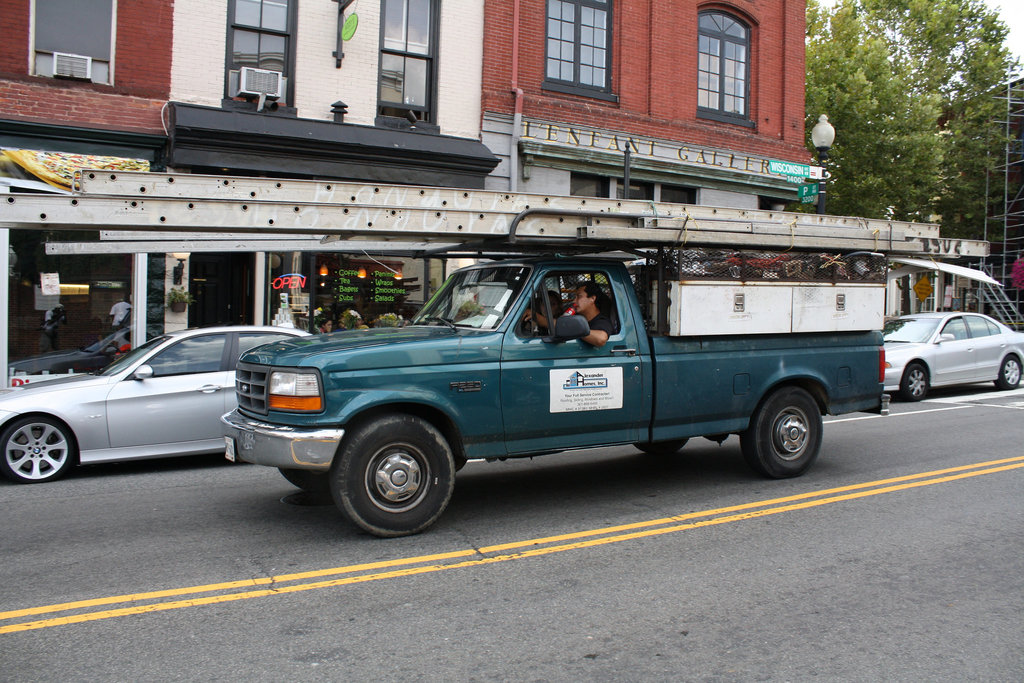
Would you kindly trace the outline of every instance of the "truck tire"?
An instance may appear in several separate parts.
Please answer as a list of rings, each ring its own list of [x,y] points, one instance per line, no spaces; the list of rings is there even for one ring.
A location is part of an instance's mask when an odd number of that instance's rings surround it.
[[[1004,359],[1000,367],[999,374],[994,383],[997,388],[1001,390],[1010,390],[1015,388],[1020,384],[1021,378],[1021,361],[1015,356],[1011,355]]]
[[[278,468],[283,477],[292,484],[300,489],[307,492],[319,494],[328,494],[330,490],[330,480],[327,472],[318,472],[314,471],[289,468]]]
[[[919,401],[925,398],[929,389],[929,378],[927,369],[921,363],[913,362],[907,366],[901,379],[899,390],[900,397],[908,402]]]
[[[439,431],[424,420],[410,415],[389,415],[358,425],[346,435],[329,475],[331,494],[336,505],[358,526],[369,533],[381,537],[397,537],[418,533],[433,524],[446,508],[453,492],[455,467],[451,448]]]
[[[753,417],[750,426],[740,436],[742,453],[748,464],[758,473],[771,478],[783,478],[799,476],[808,469],[817,457],[820,450],[823,429],[821,414],[817,404],[807,391],[796,387],[786,387],[777,391],[764,400]]]
[[[643,442],[635,443],[634,446],[641,451],[648,454],[660,456],[666,456],[673,455],[683,448],[689,440],[686,438],[673,440],[654,442]]]

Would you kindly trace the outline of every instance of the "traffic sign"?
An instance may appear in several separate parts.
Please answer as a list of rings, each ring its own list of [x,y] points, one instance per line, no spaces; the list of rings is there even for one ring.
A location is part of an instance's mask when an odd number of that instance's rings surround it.
[[[768,169],[770,173],[782,175],[792,178],[796,178],[803,179],[808,178],[821,179],[823,176],[823,168],[819,166],[813,166],[792,162],[777,160],[769,160],[768,165]]]
[[[818,183],[806,183],[798,187],[798,196],[800,199],[801,203],[813,203],[817,197],[819,188]]]
[[[919,281],[912,287],[921,302],[923,302],[932,294],[933,290],[929,276],[924,276],[919,279]]]

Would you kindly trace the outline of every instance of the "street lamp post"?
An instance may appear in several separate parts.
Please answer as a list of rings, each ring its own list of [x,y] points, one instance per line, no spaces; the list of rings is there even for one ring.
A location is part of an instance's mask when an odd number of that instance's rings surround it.
[[[828,153],[835,139],[835,130],[828,120],[827,115],[822,114],[811,131],[812,142],[818,153],[819,164],[823,166],[828,157]],[[826,192],[826,180],[823,169],[822,177],[819,182],[817,208],[817,214],[825,214]]]

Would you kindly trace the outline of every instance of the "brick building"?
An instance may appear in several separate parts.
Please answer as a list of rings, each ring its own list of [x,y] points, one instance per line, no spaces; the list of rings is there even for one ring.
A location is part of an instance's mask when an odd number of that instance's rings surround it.
[[[699,0],[487,0],[482,102],[484,141],[503,161],[487,180],[490,188],[552,193],[622,196],[625,150],[630,149],[630,197],[746,208],[768,208],[796,199],[795,185],[768,171],[768,159],[810,163],[805,147],[804,76],[805,1],[773,0],[722,2]]]
[[[481,188],[498,160],[479,139],[484,6],[477,0],[163,0],[0,0],[5,39],[0,46],[0,191],[61,191],[69,186],[68,168],[99,165],[177,172],[325,179]],[[422,260],[379,255],[364,244],[352,252],[328,251],[316,240],[269,234],[260,240],[217,240],[198,234],[135,243],[132,238],[100,241],[98,234],[0,230],[0,267],[9,272],[0,285],[0,329],[8,330],[7,357],[15,360],[47,350],[38,328],[46,313],[61,304],[67,313],[58,347],[73,348],[110,333],[113,304],[132,299],[133,341],[176,326],[279,321],[312,327],[317,308],[326,315],[357,308],[367,321],[388,312],[404,312],[428,291],[424,283],[441,275],[423,272]],[[375,298],[373,286],[358,273],[389,273],[403,282],[409,296]],[[183,313],[174,313],[164,304],[172,287],[185,287],[197,300]],[[339,272],[357,273],[357,291],[346,299],[339,295]],[[291,283],[287,292],[274,289],[281,282]]]

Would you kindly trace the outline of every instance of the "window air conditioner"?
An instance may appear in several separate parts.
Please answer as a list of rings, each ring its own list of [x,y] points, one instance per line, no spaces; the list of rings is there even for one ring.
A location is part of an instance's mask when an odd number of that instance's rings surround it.
[[[53,73],[54,77],[60,77],[87,80],[91,80],[92,76],[92,58],[88,56],[54,52],[53,55]]]
[[[239,80],[238,96],[258,96],[262,99],[278,99],[281,95],[283,76],[282,72],[246,67],[240,67]]]

